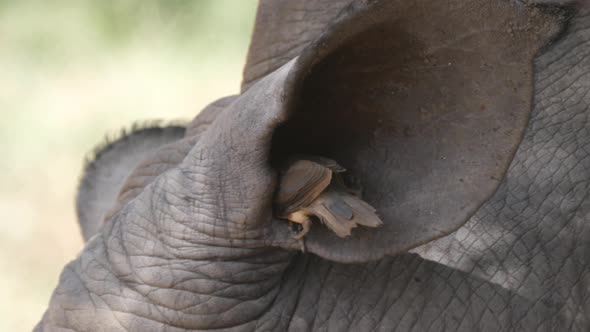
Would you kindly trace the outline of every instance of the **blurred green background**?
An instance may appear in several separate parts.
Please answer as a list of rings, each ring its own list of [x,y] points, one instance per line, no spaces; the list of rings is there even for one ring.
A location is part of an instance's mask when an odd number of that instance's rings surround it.
[[[219,97],[238,92],[242,69],[255,15],[256,0],[0,0],[0,272],[0,331],[29,331],[41,317],[64,264],[75,257],[83,245],[75,219],[74,198],[85,155],[104,139],[105,134],[113,134],[137,121],[155,119],[189,119],[208,103]]]

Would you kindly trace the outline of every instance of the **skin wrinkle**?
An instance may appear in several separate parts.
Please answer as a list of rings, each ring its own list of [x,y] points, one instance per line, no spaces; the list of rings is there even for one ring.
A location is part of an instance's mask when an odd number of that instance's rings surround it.
[[[286,290],[290,298],[295,298],[291,306],[287,305],[278,305],[283,301],[281,298],[277,297],[274,308],[280,308],[280,313],[275,316],[274,312],[267,313],[267,316],[275,318],[277,322],[274,327],[274,330],[277,330],[280,323],[286,316],[287,320],[284,326],[292,326],[295,308],[297,308],[299,304],[299,300],[305,287],[305,278],[292,278],[293,275],[299,277],[301,274],[301,270],[306,271],[307,259],[299,255],[292,260],[296,263],[289,266],[285,272],[281,277],[280,289],[279,292],[283,292]],[[289,282],[293,282],[294,279],[297,283],[296,287],[288,287]],[[260,323],[261,322],[257,322],[257,329]],[[287,279],[291,277],[290,281]]]
[[[312,300],[306,299],[299,299],[293,315],[296,316],[307,317],[305,316],[311,317],[311,321],[309,324],[313,330],[317,323],[318,319],[321,315],[321,311],[316,314],[313,312],[316,312],[319,305],[319,301],[321,293],[320,291],[313,293],[304,293],[308,296],[313,296]],[[327,271],[325,271],[319,281],[315,281],[319,284],[317,288],[319,290],[323,290],[327,282],[326,280],[332,267],[333,266],[329,265]],[[301,315],[297,315],[297,309],[305,309],[306,307],[309,311],[307,316],[305,311]],[[315,273],[311,273],[311,275],[308,271],[305,275],[310,275],[316,277]],[[311,263],[307,263],[306,270],[312,268],[308,265]],[[310,278],[304,277],[305,280],[312,279]],[[304,281],[303,284],[307,284],[307,281]],[[313,280],[310,280],[310,283],[313,283]]]
[[[132,279],[136,285],[135,290],[141,293],[143,297],[155,294],[150,288],[146,289],[146,285],[153,285],[153,281],[158,280],[159,276],[150,274],[144,275],[142,271],[141,259],[133,255],[134,248],[127,246],[127,242],[133,242],[135,239],[127,237],[122,239],[117,234],[125,234],[133,236],[133,232],[127,232],[127,228],[137,229],[139,233],[135,236],[143,237],[145,232],[139,224],[144,223],[149,224],[156,221],[158,233],[155,235],[159,236],[161,229],[165,235],[168,226],[166,223],[167,219],[171,219],[162,204],[171,203],[169,199],[162,200],[157,198],[162,196],[157,192],[164,193],[168,192],[159,188],[177,187],[177,184],[168,182],[166,178],[174,178],[175,174],[171,171],[166,173],[153,183],[147,186],[145,190],[135,199],[130,202],[117,216],[109,226],[111,230],[117,229],[115,233],[105,230],[104,236],[109,236],[109,246],[115,250],[111,252],[109,260],[111,263],[116,263],[115,267],[119,268],[127,278]],[[223,301],[219,298],[220,292],[232,291],[234,288],[238,290],[244,291],[244,287],[235,287],[231,285],[224,284],[222,280],[218,280],[214,281],[210,280],[210,282],[205,284],[196,284],[199,289],[206,286],[202,293],[209,295],[201,296],[202,301],[196,300],[196,303],[202,303],[195,309],[202,308],[206,311],[211,305],[222,306],[218,308],[225,308],[223,316],[231,315],[234,316],[231,312],[236,310],[243,311],[244,304],[240,298],[235,296],[227,298],[231,301]],[[254,299],[268,298],[273,299],[277,288],[275,285],[277,281],[277,277],[268,276],[272,278],[262,283],[252,283]],[[157,293],[169,294],[159,298],[166,302],[153,301],[158,299],[152,298],[152,302],[174,309],[174,303],[178,303],[180,298],[179,295],[175,295],[164,289],[158,289]],[[251,311],[257,308],[252,308],[248,310],[252,319],[261,314],[266,308],[263,306],[273,301],[264,300],[258,306],[260,311]],[[184,321],[184,326],[188,326],[195,323],[193,316],[185,314],[186,318],[182,316],[176,317],[179,321]],[[243,252],[245,249],[233,248],[231,246],[220,250],[227,251],[229,255],[233,251],[233,257],[240,257],[239,252]],[[137,316],[146,316],[142,313],[145,308],[133,308],[125,307],[124,311],[131,312]],[[248,275],[259,277],[260,273],[247,273],[243,269],[244,273],[235,274],[231,276],[230,280],[233,278],[248,278]],[[190,264],[189,271],[201,270],[208,264]],[[215,248],[207,244],[206,248],[211,252],[207,255],[215,257],[218,251],[211,249]],[[216,269],[223,268],[225,263],[219,261],[214,264],[210,265]],[[221,183],[212,183],[213,187],[218,186],[222,188],[228,184],[223,179]],[[150,211],[148,218],[140,218],[141,211]],[[166,322],[171,315],[167,312],[163,312],[161,317],[169,317],[159,321]],[[205,320],[205,325],[210,314],[203,316],[201,313],[200,320]],[[209,190],[206,178],[203,185],[203,190]],[[205,236],[201,238],[219,242],[217,238],[209,238]],[[144,238],[148,243],[156,239],[149,237]],[[227,262],[227,266],[233,269],[234,262]],[[283,262],[284,267],[279,267],[277,271],[282,271],[287,264]],[[150,205],[144,205],[139,202],[150,202]],[[137,248],[145,253],[145,247]],[[209,207],[199,204],[202,208],[206,209]],[[113,260],[114,255],[118,255],[117,260]],[[251,307],[257,302],[249,302]],[[115,312],[119,308],[111,306]],[[244,185],[239,180],[237,185]],[[233,181],[230,185],[236,185]],[[206,170],[209,166],[204,165]],[[221,198],[227,199],[226,195]],[[213,215],[217,215],[216,211]],[[155,249],[162,250],[158,249],[155,245]],[[155,254],[158,255],[156,250]]]
[[[360,280],[360,286],[358,290],[358,292],[353,292],[350,299],[344,299],[348,304],[350,306],[344,309],[344,313],[349,312],[353,312],[355,318],[361,308],[355,308],[358,310],[355,310],[354,304],[357,303],[362,303],[358,300],[360,300],[360,293],[364,293],[365,291],[364,287],[365,283],[367,280],[368,275],[367,271],[363,271],[362,277],[358,280]],[[343,315],[347,316],[346,314]],[[350,321],[349,324],[350,326]]]
[[[560,89],[555,91],[555,95],[548,95],[549,98],[554,97],[563,93],[563,91],[567,91],[575,84],[576,84],[579,79],[588,75],[588,73],[586,72],[582,72],[572,80],[573,81],[566,84],[569,84],[563,87],[560,87]],[[556,78],[557,81],[562,80],[567,78],[568,73],[566,72],[561,75],[561,76]],[[545,88],[548,89],[553,88],[551,87],[553,86],[549,85]],[[560,111],[565,113],[565,110]]]
[[[426,330],[430,331],[431,329],[435,324],[438,319],[444,314],[445,314],[445,310],[442,308],[446,308],[452,300],[452,298],[449,298],[447,302],[446,300],[446,303],[443,303],[439,309],[437,316],[431,321]],[[441,294],[444,290],[445,289],[440,289]]]
[[[413,295],[411,300],[409,304],[405,309],[405,313],[401,316],[400,321],[404,321],[409,315],[414,315],[413,312],[420,312],[424,309],[424,305],[420,306],[416,305],[416,302],[419,301],[423,303],[424,300],[423,295],[426,291],[426,288],[423,288],[418,291],[418,293]],[[415,317],[409,325],[416,328],[419,323],[418,317]],[[407,282],[411,282],[411,279],[408,279]]]
[[[583,300],[565,303],[557,309],[545,303],[544,295],[532,300],[527,296],[522,296],[527,283],[542,281],[543,271],[537,275],[534,268],[551,263],[551,255],[571,257],[575,246],[568,246],[566,253],[551,247],[555,240],[542,247],[538,242],[568,234],[562,226],[557,234],[545,232],[534,222],[549,222],[553,213],[562,213],[572,219],[563,224],[582,227],[583,216],[561,212],[564,200],[557,199],[548,191],[557,185],[556,179],[562,179],[560,187],[573,182],[559,173],[541,172],[543,167],[552,168],[546,161],[563,157],[559,153],[547,154],[544,146],[529,166],[523,160],[512,169],[518,179],[511,178],[497,195],[506,195],[488,206],[461,231],[474,238],[465,253],[463,240],[456,243],[461,258],[455,261],[444,252],[437,259],[442,262],[446,259],[452,262],[449,266],[472,262],[469,274],[409,255],[385,259],[378,264],[350,265],[331,263],[310,255],[302,273],[292,276],[278,265],[276,275],[253,294],[267,286],[279,294],[272,294],[267,306],[251,316],[253,321],[225,325],[249,331],[259,326],[283,326],[282,312],[296,301],[291,317],[296,317],[318,330],[336,330],[343,325],[351,331],[362,325],[364,316],[376,320],[373,328],[391,326],[406,327],[410,330],[437,329],[441,326],[449,330],[533,330],[549,326],[555,329],[586,325],[569,318],[564,324],[558,321],[565,305],[573,316],[587,303],[584,283],[587,273],[573,274],[579,278],[554,291],[572,295],[575,287],[580,287]],[[224,308],[239,309],[240,302],[227,303],[218,298],[226,292],[241,294],[243,281],[264,269],[267,252],[256,249],[257,239],[247,242],[253,249],[231,248],[246,243],[229,238],[230,247],[223,247],[228,239],[220,240],[216,236],[238,232],[241,221],[227,220],[233,216],[215,211],[215,201],[220,199],[229,204],[221,210],[233,210],[231,200],[249,201],[249,197],[215,190],[228,185],[242,187],[249,193],[249,186],[241,180],[232,182],[230,177],[198,180],[197,189],[213,188],[209,194],[194,192],[192,187],[183,187],[183,178],[171,178],[173,171],[161,176],[157,186],[148,187],[139,195],[153,195],[147,199],[137,199],[126,206],[127,210],[119,213],[103,244],[110,261],[120,268],[115,279],[127,280],[120,292],[132,292],[145,302],[143,307],[130,295],[127,303],[118,303],[124,296],[100,294],[99,298],[107,298],[122,327],[139,331],[147,326],[162,329],[175,327],[195,328],[199,316],[187,311],[202,309],[206,320],[224,313]],[[167,270],[187,273],[181,277],[174,275],[170,278],[183,286],[205,293],[190,307],[181,302],[183,296],[199,296],[198,292],[180,290],[173,296],[165,289],[154,289],[142,284],[141,276],[145,268],[143,256],[134,253],[145,253],[147,245],[152,246],[153,257],[174,258],[161,265]],[[530,270],[514,283],[515,293],[505,287],[506,282],[490,282],[489,277],[512,268],[509,255],[522,255],[515,264]],[[213,236],[193,234],[195,242],[190,244],[190,232],[198,232],[200,228],[191,229],[191,216],[196,212]],[[381,295],[376,305],[362,315],[359,308],[349,317],[351,301],[367,304],[375,299],[367,294]],[[205,286],[200,277],[215,276],[208,268],[227,270],[230,279],[210,280],[211,284]],[[176,205],[183,197],[178,188],[199,198],[204,204],[187,204],[166,208],[167,204]],[[281,259],[281,252],[267,262],[272,265],[300,264],[301,257]],[[578,265],[570,260],[560,261],[559,269],[586,269],[582,256]],[[546,196],[538,201],[525,198],[527,191]],[[195,173],[213,174],[208,168],[223,167],[223,162],[201,169]],[[576,212],[586,199],[585,195],[578,205],[571,203],[564,208]],[[453,312],[462,313],[462,318],[451,317],[451,312],[443,314],[453,304]],[[224,232],[216,231],[224,220],[231,223]],[[577,245],[584,237],[574,228],[571,233],[580,238],[572,242]],[[87,292],[99,287],[95,279],[86,277],[92,284]],[[157,309],[162,309],[158,321],[149,319]],[[547,282],[558,284],[554,279],[565,275],[555,273]],[[511,247],[495,249],[487,258],[489,246]],[[174,321],[175,325],[164,326],[152,323]],[[300,327],[295,320],[289,320],[287,327]],[[247,214],[248,208],[237,206],[236,211]],[[252,227],[263,238],[267,231]],[[534,214],[539,206],[543,208],[541,218]],[[243,259],[245,251],[256,264]],[[529,183],[542,176],[544,180],[534,185]],[[148,201],[152,204],[147,207],[135,201]],[[492,225],[486,220],[503,219]],[[171,300],[171,308],[160,308],[170,303],[163,300]],[[169,190],[156,192],[161,185]],[[222,154],[237,152],[227,148]],[[178,270],[171,269],[172,264],[181,266]],[[295,287],[280,287],[287,282]],[[580,193],[564,190],[574,196]],[[273,274],[273,267],[268,270],[269,277]],[[387,312],[376,318],[376,312]],[[111,263],[102,267],[109,271]],[[558,267],[549,267],[547,274]],[[576,138],[575,145],[584,143]],[[535,166],[540,172],[531,172]],[[260,200],[255,194],[251,200]],[[123,261],[117,254],[128,258]],[[84,271],[88,275],[97,271]],[[528,151],[530,144],[521,150]],[[524,248],[521,253],[515,248]],[[155,280],[144,280],[153,284]],[[247,173],[254,173],[253,167]],[[152,231],[162,229],[162,233]]]
[[[400,296],[408,296],[411,298],[415,298],[415,295],[412,293],[407,293],[407,291],[403,291],[402,295]],[[319,325],[315,324],[314,326],[317,328],[325,327],[327,323],[328,324],[329,320],[325,320],[324,322]],[[400,288],[403,289],[407,289],[408,287],[403,285],[405,284],[403,283],[396,282],[401,285]],[[410,272],[408,278],[408,282],[410,282],[413,278],[412,276],[411,278],[412,272]],[[324,299],[328,298],[320,293],[319,297]],[[427,279],[424,279],[423,282],[428,282]],[[481,300],[484,301],[483,297]],[[322,312],[321,309],[320,312]],[[482,315],[478,316],[481,317],[481,316]],[[424,303],[426,302],[421,302]]]
[[[438,316],[435,320],[434,319],[430,325],[430,326],[434,326],[435,322],[443,317],[444,314],[449,314],[445,311],[447,310],[441,310]],[[464,305],[466,305],[467,304],[459,299],[450,298],[448,302],[444,304],[444,306],[442,307],[446,308],[450,307],[453,301],[459,300]],[[461,320],[462,322],[465,318],[466,313],[467,315],[467,310],[463,312],[463,317]],[[456,292],[456,288],[451,286],[455,292]],[[453,311],[449,312],[452,313],[452,312]]]
[[[136,168],[123,185],[119,195],[119,205],[108,214],[106,219],[110,219],[109,215],[111,216],[121,209],[123,205],[137,196],[144,188],[161,174],[174,167],[180,163],[208,125],[208,122],[212,122],[215,118],[218,112],[217,105],[230,101],[235,97],[226,97],[214,102],[196,117],[186,131],[187,137],[174,143],[163,146],[150,158],[146,160]],[[161,165],[153,173],[152,170],[155,164]],[[195,127],[200,127],[202,130],[196,130]]]
[[[380,322],[384,322],[387,317],[387,312],[390,308],[387,303],[389,302],[388,297],[394,294],[388,294],[385,292],[377,292],[377,301],[371,306],[369,306],[370,309],[366,310],[366,314],[362,315],[357,321],[361,322],[368,316],[373,324],[373,328],[377,328]],[[392,270],[387,270],[385,276],[381,278],[381,285],[377,289],[385,289],[386,287],[387,280],[392,280],[396,283],[399,276],[392,277]],[[383,270],[382,266],[386,264],[379,263],[379,270]],[[378,277],[378,275],[370,275],[373,277]]]
[[[145,281],[141,280],[143,281],[140,283],[145,284]],[[269,287],[269,289],[272,289],[274,287]],[[137,277],[137,273],[135,273],[136,275]],[[236,305],[238,305],[237,303]]]
[[[112,311],[110,312],[115,312],[111,306],[110,307],[107,300],[105,299],[106,300],[102,302]],[[108,297],[108,294],[101,294],[97,292],[96,295],[102,298]],[[115,317],[116,320],[119,325],[124,328],[124,327],[119,320]],[[106,266],[104,264],[97,262],[98,263],[107,271]],[[91,295],[94,293],[87,288],[86,287],[87,292]],[[115,297],[118,298],[121,296],[116,294],[111,294]],[[103,244],[102,246],[99,245],[99,247],[106,247],[104,246],[104,242],[100,242],[100,244]],[[105,253],[107,253],[107,257],[109,257],[107,249],[106,251],[105,249]],[[144,301],[145,304],[148,304],[148,301]],[[79,271],[75,273],[78,275]],[[164,313],[159,312],[162,314]],[[103,280],[98,280],[101,281]]]
[[[411,304],[419,300],[421,296],[426,290],[426,288],[421,288],[423,289],[418,290],[418,294],[412,293],[410,297],[410,304],[404,307],[403,314],[398,318],[400,322],[403,322],[408,315],[412,312],[416,310],[422,310],[423,306],[419,309],[414,305]],[[407,277],[403,284],[406,286],[401,289],[405,289],[411,288],[412,279]],[[415,327],[418,321],[418,316],[411,321],[410,326]],[[434,275],[427,278],[424,282],[428,282]],[[416,270],[420,268],[420,264],[419,262],[416,266]]]
[[[359,308],[355,313],[355,320],[357,321],[366,328],[365,324],[361,324],[366,319],[370,319],[371,323],[371,330],[377,329],[378,323],[378,319],[374,318],[376,315],[378,318],[379,314],[382,320],[384,316],[384,310],[379,310],[377,304],[379,302],[383,301],[383,297],[387,295],[384,293],[378,293],[376,297],[376,301],[370,304],[366,304],[364,308]],[[362,300],[359,298],[354,300],[356,304]],[[390,277],[389,273],[386,277]],[[377,310],[373,310],[373,308],[377,308]],[[367,289],[363,291],[369,291]],[[367,277],[365,275],[365,280]]]
[[[229,196],[221,191],[218,197],[214,201],[217,206],[215,210],[220,211],[225,211],[226,209],[223,205],[226,200],[231,202],[231,200],[236,201],[234,197]],[[195,178],[192,174],[196,174],[191,172],[184,172],[183,170],[183,175],[188,175],[189,179],[195,183],[203,183],[204,186],[208,185],[206,180],[204,181],[199,181],[199,177]],[[226,237],[226,235],[216,234],[216,230],[227,230],[227,226],[225,225],[221,227],[214,227],[212,236],[222,237]],[[223,188],[227,186],[232,186],[226,183],[223,176],[218,176],[217,178],[219,182],[218,185],[219,188]],[[215,220],[229,220],[223,215],[211,219],[214,221],[213,226],[215,226]],[[192,205],[200,209],[201,209],[204,202],[200,201]],[[240,222],[235,226],[239,232],[243,232],[243,229],[239,226]],[[205,167],[204,172],[208,169],[218,169],[214,165],[209,167]],[[193,199],[197,200],[198,198],[194,197]],[[217,177],[209,177],[214,179]],[[240,186],[239,182],[237,186]]]
[[[553,130],[553,134],[544,136],[543,142],[551,142],[556,136],[556,130],[560,130],[560,126],[567,125],[568,121],[579,121],[588,122],[582,117],[581,119],[581,113],[566,113],[568,109],[584,107],[587,111],[587,102],[584,101],[587,97],[587,93],[578,98],[572,100],[571,96],[576,96],[576,91],[584,91],[580,90],[570,91],[578,81],[582,81],[585,76],[585,72],[581,75],[572,76],[566,74],[573,71],[576,66],[580,66],[581,60],[577,60],[574,66],[566,69],[566,73],[561,75],[555,75],[563,70],[546,70],[553,74],[545,76],[542,70],[538,76],[544,78],[540,81],[546,84],[541,92],[543,95],[558,96],[564,92],[571,94],[566,98],[567,104],[552,102],[551,104],[541,103],[542,107],[548,110],[555,109],[563,104],[563,108],[559,109],[551,116],[545,112],[544,116],[533,118],[531,125],[532,128],[537,128],[544,131]],[[566,138],[560,142],[550,155],[540,155],[531,163],[525,168],[526,170],[535,169],[539,171],[543,171],[543,167],[536,167],[541,160],[540,156],[544,159],[555,160],[561,159],[566,160],[565,164],[570,166],[570,170],[566,173],[562,174],[557,172],[564,172],[563,168],[553,168],[553,173],[547,174],[545,178],[549,180],[548,186],[555,188],[559,188],[568,185],[572,187],[562,194],[562,198],[559,202],[552,203],[549,197],[554,194],[550,191],[546,192],[540,202],[534,204],[546,204],[551,203],[550,208],[557,213],[562,213],[563,205],[564,201],[569,199],[568,196],[578,186],[583,185],[583,180],[573,181],[569,177],[571,170],[581,167],[586,171],[588,167],[580,166],[587,162],[587,156],[582,157],[578,156],[574,158],[571,154],[563,156],[556,154],[567,146],[585,146],[581,142],[573,137],[580,137],[580,130],[570,133],[570,138]],[[576,211],[588,200],[587,194],[577,198],[577,204],[570,205],[567,210],[575,212],[571,217],[563,219],[560,217],[556,219],[565,226],[561,227],[547,238],[538,238],[535,248],[536,251],[532,253],[532,258],[542,257],[545,262],[540,264],[550,264],[551,260],[551,251],[548,249],[553,245],[564,244],[560,238],[571,232],[567,227],[576,219]],[[548,229],[548,223],[555,219],[546,211],[541,219],[541,223],[537,226],[532,224],[528,227],[530,231],[538,233],[538,236],[544,236],[545,232],[542,229]],[[568,264],[567,260],[561,260],[559,265],[548,270],[564,271],[565,264]],[[526,223],[534,222],[536,218],[534,214],[530,212],[530,217],[521,221],[521,225],[526,225]],[[562,80],[568,80],[569,84],[562,84],[559,89],[555,89],[555,78]],[[563,113],[568,118],[562,118],[559,122],[552,121],[552,117]],[[551,290],[547,289],[538,299],[538,301],[551,294]],[[568,246],[569,253],[566,254],[566,257],[576,256],[573,254],[574,246]],[[548,275],[550,281],[556,278],[559,273],[551,272],[552,274]],[[539,121],[551,121],[551,126],[545,126],[544,124],[538,125]],[[530,179],[538,178],[540,174],[531,174]],[[585,274],[577,271],[572,275],[584,276]],[[534,135],[535,144],[540,142],[536,139],[538,135]],[[543,280],[543,276],[538,276],[538,280]],[[533,194],[529,197],[538,197],[538,195]],[[514,225],[511,232],[517,230]],[[559,182],[552,181],[552,179],[559,179]],[[514,247],[518,242],[515,241],[512,245]],[[530,202],[523,201],[527,206]],[[547,246],[539,245],[546,242]],[[563,57],[556,58],[563,61]],[[553,81],[551,85],[546,81]],[[486,215],[482,219],[489,219]],[[540,148],[538,151],[547,151]],[[570,53],[575,58],[575,53]],[[540,100],[547,99],[543,96]],[[516,241],[521,241],[519,236]],[[578,220],[584,220],[577,216]],[[581,243],[574,240],[574,243]],[[578,45],[581,43],[576,43],[573,45]],[[525,232],[521,237],[526,235]],[[514,192],[513,188],[510,192]],[[579,293],[584,295],[584,292]],[[582,306],[581,303],[577,306]],[[580,232],[573,232],[575,234]]]
[[[162,293],[166,296],[172,292],[179,295],[183,295],[186,293],[192,293],[195,297],[197,296],[213,298],[219,298],[229,300],[249,301],[258,299],[263,296],[249,296],[236,293],[232,288],[242,285],[237,285],[220,283],[217,288],[211,291],[211,293],[189,291],[184,289],[157,287],[145,293],[146,298],[151,298],[152,302],[158,298],[157,293]],[[175,301],[173,309],[185,312],[185,308],[193,308],[202,306],[204,303],[194,303],[188,304],[184,307],[178,307]],[[275,288],[276,284],[271,284],[261,289],[256,289],[266,294],[268,293]],[[250,293],[247,288],[242,287],[238,290],[244,293]],[[197,278],[191,278],[189,281],[200,280]],[[208,280],[210,279],[202,278],[202,280]],[[240,303],[242,302],[237,302],[236,305]],[[204,281],[197,281],[201,283]]]

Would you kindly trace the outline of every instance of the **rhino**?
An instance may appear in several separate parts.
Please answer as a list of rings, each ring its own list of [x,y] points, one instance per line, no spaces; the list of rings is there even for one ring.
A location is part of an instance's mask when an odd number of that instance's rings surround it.
[[[298,1],[260,0],[240,94],[217,99],[185,126],[141,127],[104,148],[85,169],[77,198],[79,221],[86,245],[64,269],[37,331],[590,331],[590,5],[587,1],[449,0],[304,0]],[[308,154],[335,161],[358,181],[357,197],[373,208],[382,224],[355,227],[342,237],[322,223],[314,222],[307,233],[297,239],[297,227],[278,212],[276,203],[286,159]]]

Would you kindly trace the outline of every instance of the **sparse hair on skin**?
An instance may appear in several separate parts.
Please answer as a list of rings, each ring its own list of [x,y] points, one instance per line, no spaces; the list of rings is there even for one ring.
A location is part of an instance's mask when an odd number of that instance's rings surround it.
[[[164,145],[180,139],[184,137],[187,121],[166,122],[162,121],[145,121],[136,123],[128,128],[121,129],[118,133],[105,135],[105,139],[90,152],[85,158],[83,170],[79,180],[76,198],[76,205],[77,215],[83,237],[86,241],[97,232],[108,209],[113,205],[124,182],[127,177],[139,163],[151,153]]]
[[[185,130],[189,122],[185,120],[175,120],[171,121],[157,120],[148,120],[135,122],[129,127],[125,127],[116,132],[106,133],[102,139],[104,140],[92,148],[84,157],[84,162],[83,171],[80,180],[81,181],[84,173],[91,167],[94,162],[100,159],[101,155],[105,153],[111,149],[113,144],[121,143],[128,139],[129,137],[146,132],[159,131],[173,127]]]

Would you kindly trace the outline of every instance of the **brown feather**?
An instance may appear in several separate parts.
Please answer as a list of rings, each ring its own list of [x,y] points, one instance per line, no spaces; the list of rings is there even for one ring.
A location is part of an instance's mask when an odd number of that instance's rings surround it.
[[[305,210],[316,216],[329,228],[340,237],[346,237],[351,234],[351,230],[359,225],[370,227],[377,227],[383,224],[379,217],[377,216],[373,207],[359,198],[345,191],[327,190]]]
[[[351,230],[359,225],[370,227],[377,227],[383,224],[373,207],[365,202],[346,185],[339,173],[346,170],[333,160],[326,158],[313,156],[306,159],[302,159],[290,162],[289,167],[281,174],[280,185],[275,202],[278,209],[278,217],[288,219],[293,222],[302,224],[304,229],[297,237],[303,237],[309,229],[310,216],[315,216],[338,236],[343,238],[351,235]]]
[[[286,216],[291,213],[311,204],[328,186],[332,179],[332,171],[328,168],[310,160],[300,160],[293,163],[281,177],[279,190],[277,194],[276,203],[279,210],[279,216]]]
[[[335,161],[331,159],[323,157],[317,156],[313,157],[309,159],[321,165],[330,169],[334,172],[337,173],[341,173],[346,171],[347,170]]]
[[[354,216],[353,221],[361,225],[369,227],[380,227],[383,223],[382,221],[376,213],[376,209],[358,197],[354,195],[347,193],[342,193],[341,198],[354,210]]]
[[[306,209],[320,219],[323,223],[339,237],[343,238],[351,235],[352,228],[356,227],[356,223],[351,220],[346,219],[339,216],[331,211],[325,204],[325,200],[321,196],[318,200],[314,201],[311,206]]]
[[[314,155],[297,154],[289,158],[288,164],[293,164],[294,161],[302,160],[306,160],[314,162],[330,169],[335,173],[341,173],[346,171],[346,169],[334,160],[325,157]]]

